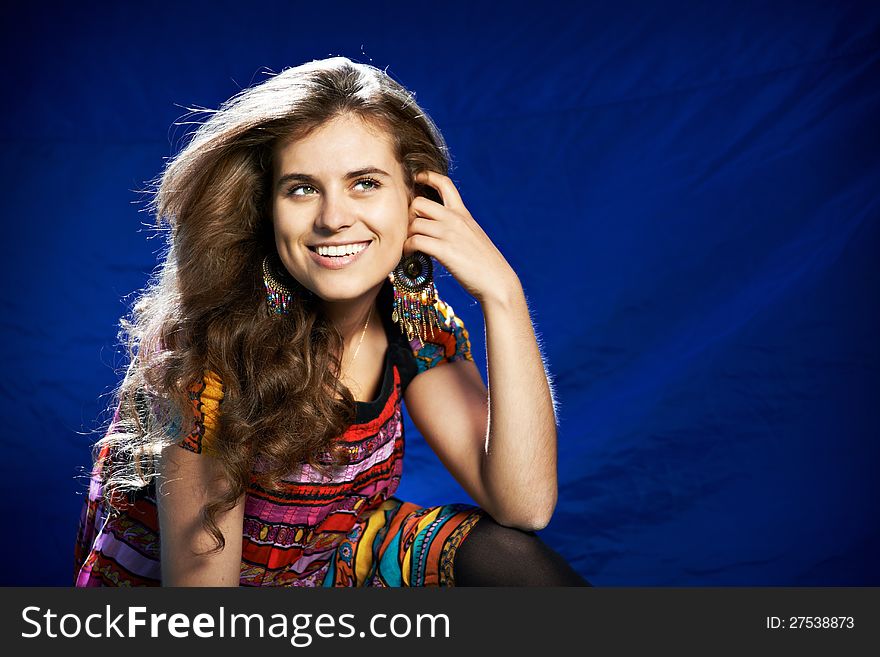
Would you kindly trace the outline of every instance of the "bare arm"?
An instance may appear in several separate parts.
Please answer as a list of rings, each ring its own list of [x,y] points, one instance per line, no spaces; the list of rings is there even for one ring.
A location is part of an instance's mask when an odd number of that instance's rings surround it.
[[[522,287],[516,278],[508,287],[498,285],[497,296],[487,296],[482,301],[486,330],[489,412],[489,425],[480,465],[481,476],[486,492],[500,515],[499,522],[536,530],[545,527],[551,520],[557,501],[557,427],[552,393]]]
[[[485,321],[489,383],[488,391],[475,364],[469,361],[456,362],[432,369],[415,377],[404,394],[409,416],[442,462],[478,505],[488,512],[498,523],[527,530],[540,530],[549,523],[557,502],[557,432],[552,394],[522,288],[516,279],[506,286],[499,282],[496,296],[486,296],[482,302]]]
[[[406,403],[424,436],[457,479],[500,524],[534,530],[547,526],[557,502],[557,431],[553,397],[522,286],[512,268],[464,204],[450,177],[433,171],[422,171],[415,175],[415,181],[432,187],[441,194],[442,204],[423,196],[415,196],[410,203],[410,235],[404,243],[404,253],[419,251],[438,259],[469,294],[481,303],[485,321],[488,376],[488,390],[484,390],[476,368],[465,365],[432,375],[417,385],[417,376],[409,386],[412,392]],[[417,409],[413,415],[410,400]]]
[[[232,510],[217,516],[217,524],[227,543],[222,551],[207,555],[197,555],[212,548],[215,544],[213,537],[202,525],[202,510],[206,503],[217,499],[226,489],[218,461],[209,455],[194,453],[173,444],[163,451],[161,474],[157,481],[157,501],[161,541],[162,586],[238,586],[240,577],[244,507],[244,495]]]

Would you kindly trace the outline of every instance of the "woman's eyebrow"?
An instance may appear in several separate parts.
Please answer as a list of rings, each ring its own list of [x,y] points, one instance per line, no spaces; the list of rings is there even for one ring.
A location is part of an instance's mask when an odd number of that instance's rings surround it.
[[[294,181],[313,184],[318,182],[316,178],[308,174],[295,172],[282,175],[279,179],[277,185],[279,187]],[[390,177],[390,174],[380,168],[372,166],[368,166],[346,173],[343,179],[350,179],[369,174],[380,174]]]

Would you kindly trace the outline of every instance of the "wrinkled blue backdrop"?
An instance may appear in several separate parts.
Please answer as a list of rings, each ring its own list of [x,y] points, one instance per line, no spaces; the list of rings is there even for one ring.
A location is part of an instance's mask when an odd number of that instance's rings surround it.
[[[332,54],[378,65],[413,90],[449,140],[455,165],[452,176],[470,210],[521,276],[560,402],[560,500],[553,522],[540,534],[595,585],[880,585],[878,510],[878,246],[880,239],[880,10],[875,2],[730,2],[550,2],[538,7],[480,3],[333,3],[333,11],[295,3],[138,3],[83,9],[78,2],[8,11],[2,43],[6,98],[2,111],[4,238],[0,399],[3,422],[0,488],[4,524],[2,584],[69,585],[72,577],[72,544],[82,498],[81,473],[121,363],[115,344],[116,321],[154,266],[159,240],[151,240],[141,191],[179,144],[187,129],[171,126],[190,107],[214,107],[239,89],[283,68]],[[468,499],[407,421],[408,447],[400,496],[423,505]],[[470,328],[476,359],[485,373],[485,343],[479,306],[446,277],[437,286]]]

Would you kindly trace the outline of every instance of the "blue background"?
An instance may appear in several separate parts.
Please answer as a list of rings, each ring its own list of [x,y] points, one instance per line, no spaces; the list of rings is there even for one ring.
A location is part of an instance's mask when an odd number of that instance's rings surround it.
[[[562,2],[504,6],[493,3],[112,3],[103,8],[40,4],[5,12],[2,161],[4,232],[0,401],[2,425],[3,584],[68,586],[72,581],[72,550],[89,453],[123,362],[115,346],[116,322],[155,264],[158,248],[140,192],[180,144],[187,128],[173,125],[191,107],[212,107],[271,71],[336,54],[381,67],[412,90],[443,131],[454,155],[453,179],[471,210],[523,281],[560,403],[560,501],[553,521],[540,535],[595,585],[880,585],[878,510],[878,244],[880,237],[880,6],[873,2],[730,2]],[[469,500],[407,421],[408,449],[399,497],[425,505]],[[485,344],[480,307],[447,276],[437,286],[469,327],[476,359],[485,374]]]

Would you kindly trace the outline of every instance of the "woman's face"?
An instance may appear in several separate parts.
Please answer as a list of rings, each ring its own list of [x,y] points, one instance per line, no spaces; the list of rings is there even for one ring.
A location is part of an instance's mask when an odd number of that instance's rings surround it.
[[[379,285],[401,258],[409,221],[410,191],[405,184],[403,166],[396,160],[388,134],[353,115],[342,115],[320,126],[301,140],[282,142],[275,150],[273,184],[273,217],[275,241],[279,256],[289,273],[308,289],[326,301],[354,300]],[[325,251],[325,245],[349,245]]]

